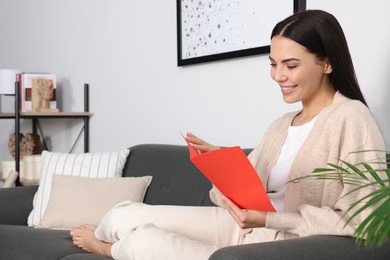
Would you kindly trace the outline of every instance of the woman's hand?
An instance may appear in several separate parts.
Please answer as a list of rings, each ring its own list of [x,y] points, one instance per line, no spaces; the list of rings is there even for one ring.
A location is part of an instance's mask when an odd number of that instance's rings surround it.
[[[203,153],[209,152],[215,150],[220,149],[220,147],[215,146],[208,143],[201,139],[189,132],[188,131],[186,138],[187,141],[190,142],[197,151],[202,154]]]
[[[266,221],[267,213],[263,211],[249,210],[241,209],[235,204],[230,200],[224,196],[222,196],[222,200],[224,201],[225,205],[226,208],[238,224],[240,228],[245,229],[249,228],[253,228],[264,227]]]

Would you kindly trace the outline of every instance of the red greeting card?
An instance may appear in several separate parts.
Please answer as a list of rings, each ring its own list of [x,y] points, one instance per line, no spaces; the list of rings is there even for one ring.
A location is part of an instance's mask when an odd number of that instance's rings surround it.
[[[234,202],[238,206],[243,209],[250,209],[271,212],[276,212],[268,197],[261,181],[256,171],[241,148],[237,146],[234,147],[224,148],[202,154],[200,154],[194,149],[190,143],[186,141],[189,149],[190,159],[195,166],[207,177],[222,194]]]

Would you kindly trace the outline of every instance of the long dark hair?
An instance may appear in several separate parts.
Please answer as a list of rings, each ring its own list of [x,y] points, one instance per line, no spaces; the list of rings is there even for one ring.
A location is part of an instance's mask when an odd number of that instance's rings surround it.
[[[345,96],[355,100],[359,100],[367,106],[367,105],[358,83],[348,46],[344,33],[338,21],[333,15],[321,10],[307,10],[298,12],[278,23],[274,28],[271,35],[271,39],[275,36],[281,36],[286,37],[304,46],[310,52],[314,54],[321,60],[328,58],[333,69],[330,75],[330,80],[334,88]]]

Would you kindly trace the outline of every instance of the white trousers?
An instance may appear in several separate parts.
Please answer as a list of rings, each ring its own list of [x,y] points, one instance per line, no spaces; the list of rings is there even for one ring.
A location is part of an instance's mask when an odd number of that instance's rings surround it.
[[[270,241],[275,238],[275,232],[263,228],[246,230],[240,229],[227,210],[219,207],[166,206],[153,206],[141,203],[133,203],[126,201],[117,205],[105,215],[95,231],[96,237],[101,240],[112,243],[111,255],[115,259],[137,260],[148,259],[168,259],[172,260],[179,259],[197,260],[208,259],[211,254],[219,248],[225,246],[256,242]]]

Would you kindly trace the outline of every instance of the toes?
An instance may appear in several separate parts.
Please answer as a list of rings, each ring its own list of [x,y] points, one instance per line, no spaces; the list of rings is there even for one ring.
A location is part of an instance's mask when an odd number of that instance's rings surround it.
[[[81,226],[80,225],[80,229],[86,230],[93,231],[97,228],[95,227],[97,226],[89,224],[85,224]]]
[[[96,229],[96,226],[95,225],[87,224],[85,226],[88,230],[93,231],[97,230]]]
[[[73,237],[78,236],[79,233],[77,229],[72,230],[70,231],[70,235]]]

